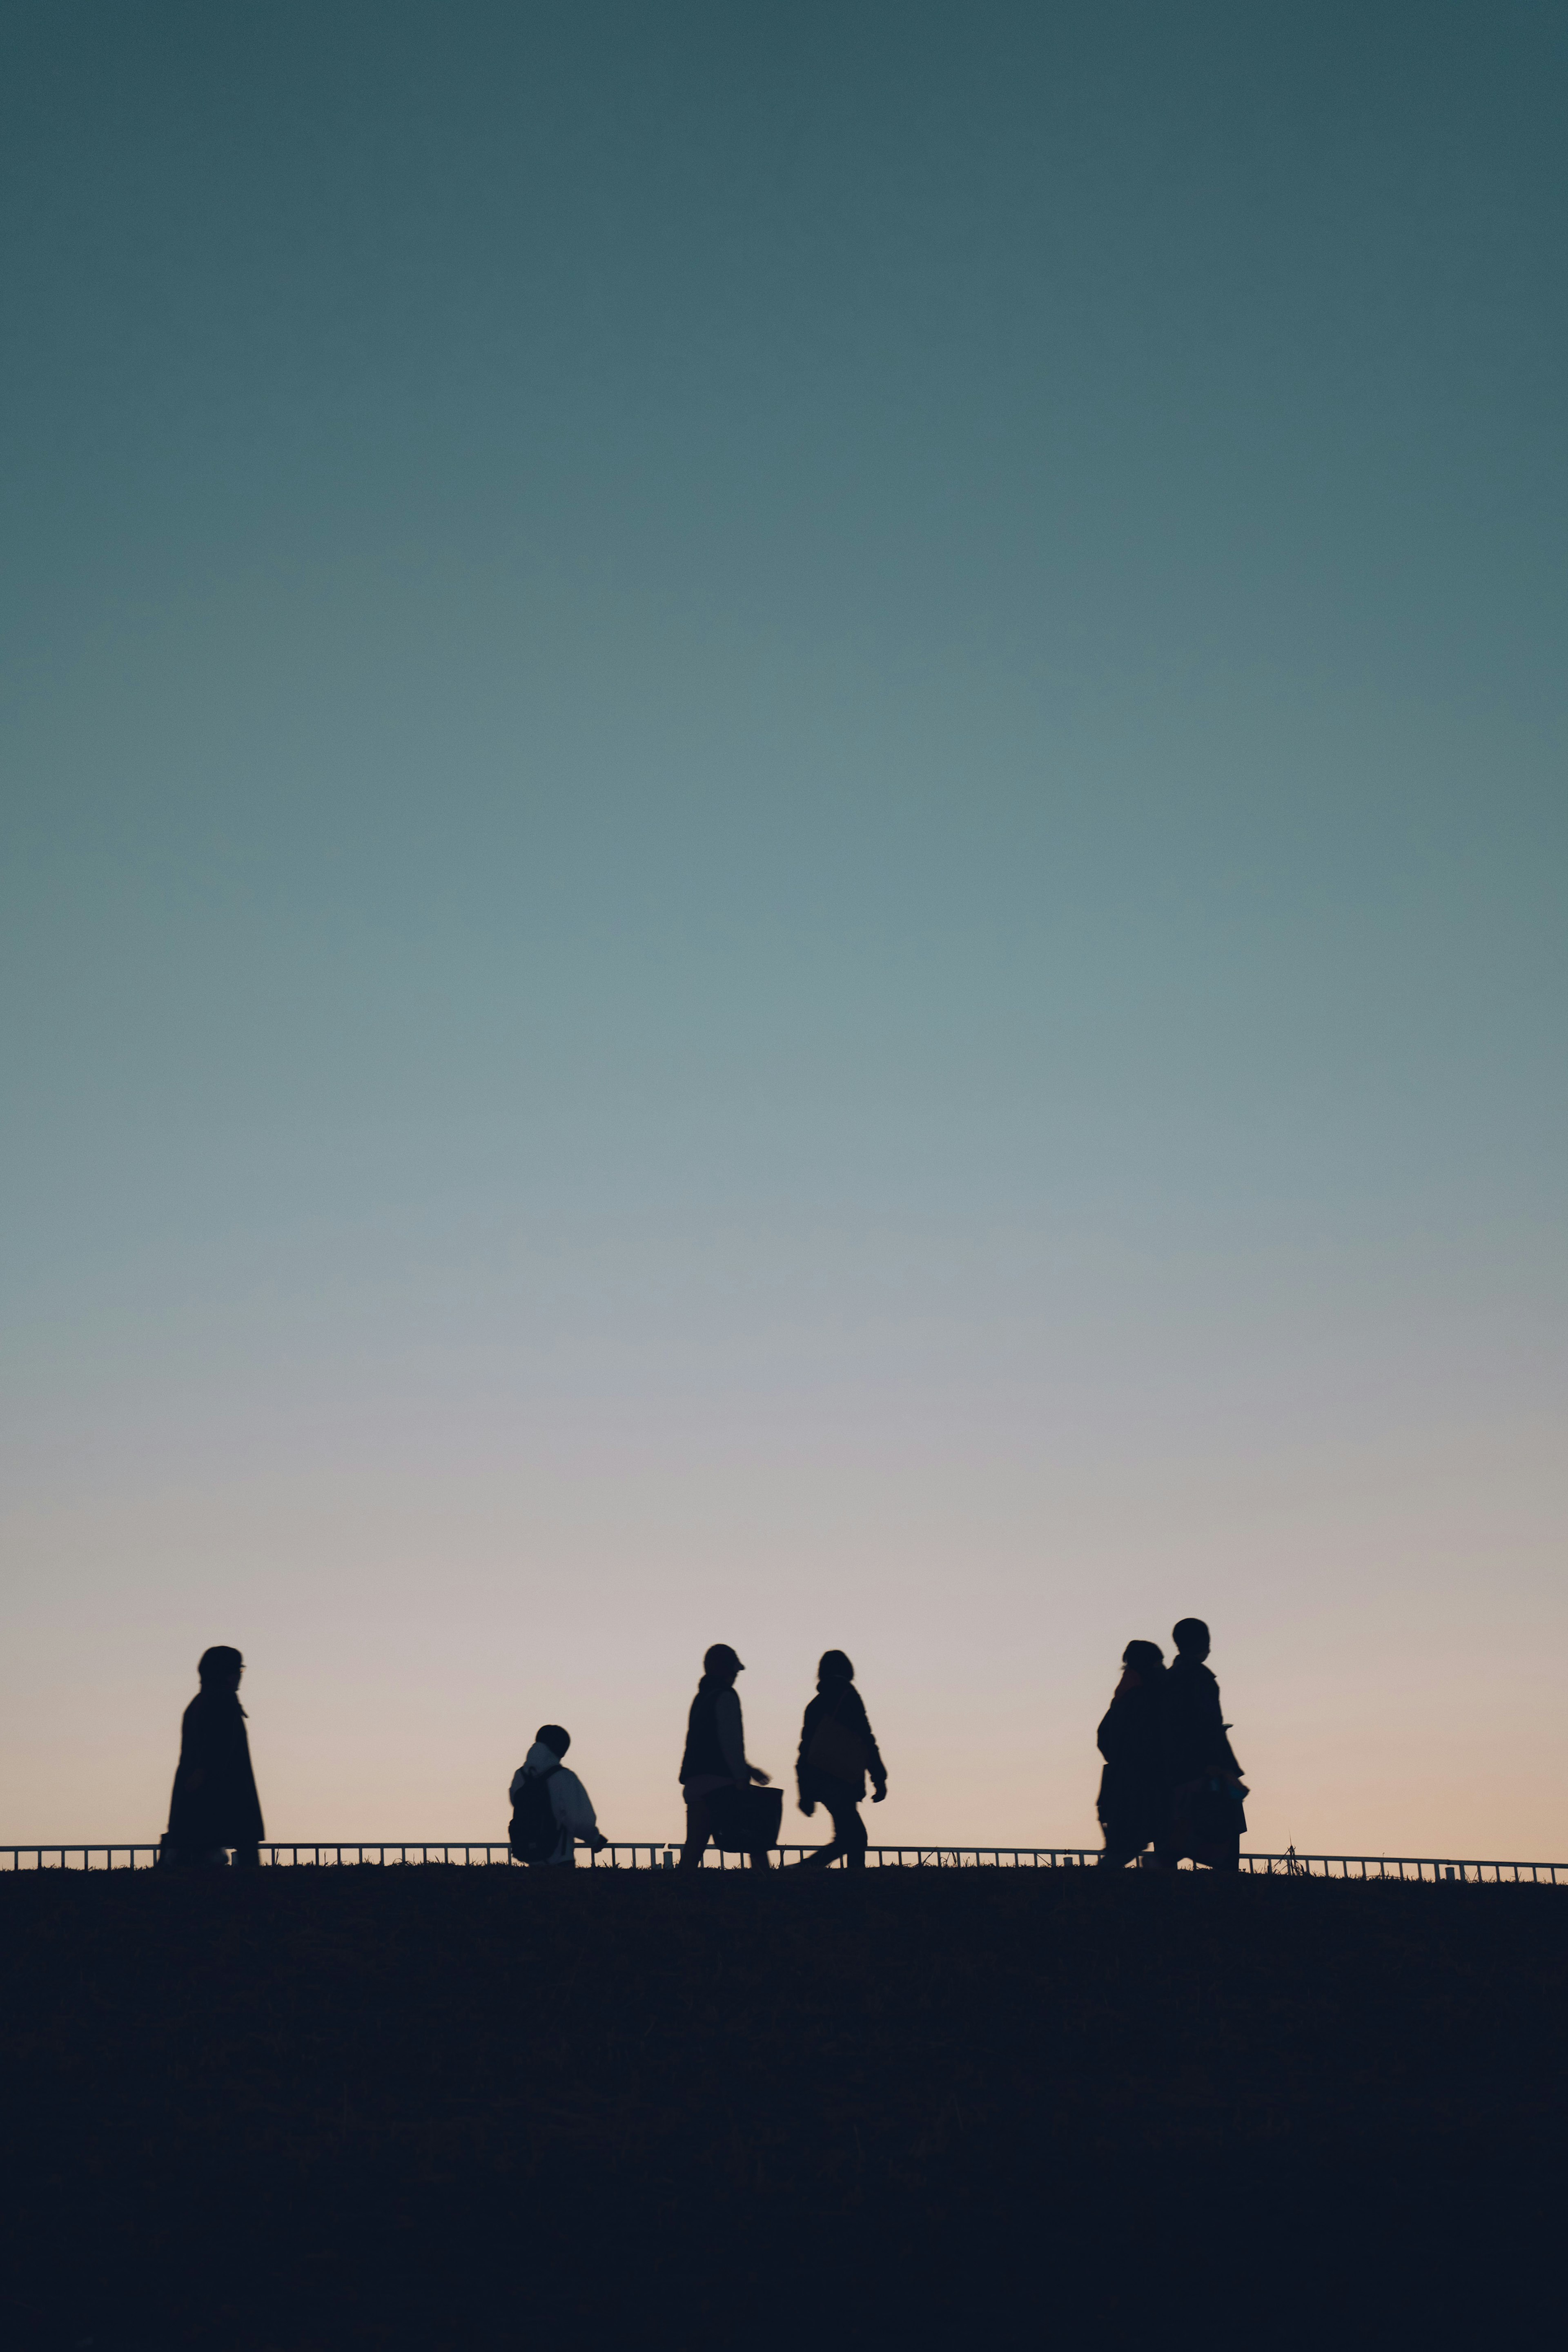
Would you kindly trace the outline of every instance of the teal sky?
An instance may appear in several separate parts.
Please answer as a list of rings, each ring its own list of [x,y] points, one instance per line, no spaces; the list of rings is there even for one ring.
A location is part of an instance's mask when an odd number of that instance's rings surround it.
[[[887,1838],[1093,1842],[1094,1729],[1125,1641],[1207,1615],[1260,1845],[1564,1855],[1564,1003],[1568,11],[1559,5],[1,5],[0,646],[5,1633],[0,1711],[5,1839],[156,1835],[200,1648],[241,1645],[262,1799],[275,1836],[502,1835],[506,1783],[539,1720],[562,1719],[612,1834],[670,1833],[684,1711],[707,1642],[737,1643],[753,1751],[784,1770],[821,1648],[850,1648],[894,1775]]]

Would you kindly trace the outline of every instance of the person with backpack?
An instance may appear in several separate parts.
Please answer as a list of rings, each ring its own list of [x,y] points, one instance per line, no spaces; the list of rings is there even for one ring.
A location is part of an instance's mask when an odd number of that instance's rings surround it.
[[[746,1759],[742,1711],[734,1683],[744,1666],[732,1646],[718,1643],[705,1652],[703,1675],[688,1715],[688,1729],[679,1774],[686,1812],[686,1831],[679,1867],[684,1874],[698,1871],[710,1836],[724,1850],[747,1852],[752,1870],[768,1870],[768,1851],[777,1843],[779,1800],[775,1796],[771,1810],[759,1799],[753,1801],[753,1790],[768,1788],[769,1774]]]
[[[561,1762],[570,1744],[570,1734],[559,1725],[541,1726],[524,1762],[513,1777],[509,1790],[513,1811],[508,1839],[513,1858],[530,1866],[575,1866],[575,1849],[579,1843],[598,1853],[611,1843],[600,1832],[592,1804],[580,1780]]]
[[[216,1645],[204,1651],[198,1664],[200,1690],[183,1713],[180,1758],[172,1789],[168,1828],[159,1853],[161,1863],[208,1868],[227,1868],[231,1848],[235,1866],[256,1866],[265,1831],[248,1747],[245,1712],[237,1696],[245,1664],[240,1651],[229,1645]]]
[[[882,1802],[887,1794],[887,1776],[862,1700],[853,1684],[854,1667],[843,1651],[829,1650],[820,1659],[818,1690],[805,1709],[797,1767],[800,1811],[810,1819],[820,1802],[826,1806],[833,1823],[834,1838],[802,1859],[794,1868],[825,1867],[842,1855],[847,1868],[862,1868],[869,1838],[858,1809],[865,1795],[868,1772],[873,1784],[873,1802]]]
[[[1161,1708],[1161,1743],[1169,1808],[1168,1820],[1156,1844],[1156,1860],[1171,1869],[1184,1855],[1216,1871],[1238,1872],[1239,1841],[1246,1829],[1242,1770],[1228,1740],[1218,1681],[1207,1664],[1210,1644],[1209,1630],[1204,1621],[1186,1617],[1172,1629],[1176,1655],[1166,1675]]]
[[[1098,1729],[1097,1745],[1104,1761],[1097,1809],[1105,1839],[1100,1866],[1117,1870],[1159,1839],[1166,1827],[1169,1809],[1162,1742],[1162,1697],[1166,1677],[1162,1649],[1153,1643],[1134,1639],[1123,1653],[1124,1671]]]

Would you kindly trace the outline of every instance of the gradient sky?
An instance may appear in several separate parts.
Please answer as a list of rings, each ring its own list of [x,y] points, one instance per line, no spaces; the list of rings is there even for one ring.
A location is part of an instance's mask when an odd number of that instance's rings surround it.
[[[612,1835],[671,1835],[685,1712],[707,1642],[737,1644],[752,1754],[785,1772],[821,1647],[850,1650],[894,1776],[873,1836],[1094,1843],[1095,1730],[1125,1641],[1207,1615],[1260,1848],[1565,1858],[1564,1376],[1568,10],[1553,5],[647,0],[238,0],[0,5],[4,1227],[4,1838],[156,1837],[201,1648],[238,1643],[268,1831],[278,1839],[504,1836],[507,1783],[538,1721],[559,1718]]]

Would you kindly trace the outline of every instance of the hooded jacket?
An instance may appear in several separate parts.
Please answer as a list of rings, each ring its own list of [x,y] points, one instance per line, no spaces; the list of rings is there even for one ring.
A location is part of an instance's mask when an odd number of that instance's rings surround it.
[[[600,1836],[594,1809],[580,1779],[559,1763],[552,1749],[536,1740],[509,1784],[509,1796],[515,1811],[527,1777],[547,1774],[552,1812],[559,1832],[557,1846],[549,1858],[551,1864],[570,1863],[576,1843],[594,1843]]]
[[[856,1803],[864,1801],[868,1771],[874,1789],[885,1789],[887,1774],[861,1696],[852,1681],[841,1676],[820,1679],[818,1692],[805,1708],[797,1767],[798,1786],[802,1798],[824,1799],[848,1790]],[[859,1743],[863,1752],[862,1767],[852,1776],[830,1775],[813,1767],[810,1760],[813,1740],[821,1725],[830,1718]]]

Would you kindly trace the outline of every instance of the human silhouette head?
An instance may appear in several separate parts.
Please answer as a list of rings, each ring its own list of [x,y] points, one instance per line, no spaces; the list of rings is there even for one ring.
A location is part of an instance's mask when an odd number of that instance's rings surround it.
[[[1184,1618],[1173,1627],[1173,1637],[1179,1655],[1199,1664],[1207,1657],[1210,1647],[1210,1632],[1205,1622],[1196,1618]]]
[[[819,1680],[841,1679],[847,1681],[853,1681],[854,1670],[852,1664],[845,1653],[835,1649],[823,1654],[819,1664]]]
[[[231,1645],[216,1645],[207,1649],[198,1662],[199,1681],[204,1688],[237,1690],[244,1668],[243,1654]]]
[[[1141,1675],[1153,1677],[1164,1669],[1164,1654],[1160,1646],[1151,1642],[1133,1639],[1126,1646],[1123,1654],[1123,1664]]]
[[[570,1734],[559,1726],[548,1724],[539,1727],[536,1735],[536,1743],[544,1745],[559,1760],[563,1758],[570,1744]]]
[[[733,1646],[721,1643],[710,1646],[704,1655],[705,1675],[716,1680],[732,1684],[737,1675],[745,1669]]]

